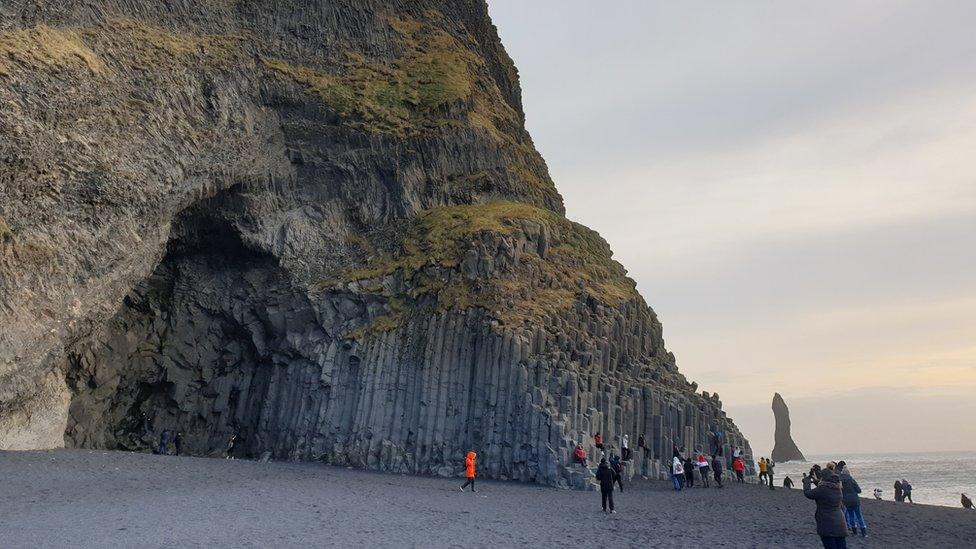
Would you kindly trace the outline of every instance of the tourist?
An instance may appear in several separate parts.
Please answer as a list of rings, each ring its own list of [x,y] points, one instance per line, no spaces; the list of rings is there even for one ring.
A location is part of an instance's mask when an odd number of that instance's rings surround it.
[[[883,490],[880,488],[875,488],[873,492],[873,494],[876,500],[881,500],[882,498]]]
[[[733,460],[737,458],[740,458],[742,453],[741,449],[739,447],[735,447],[732,454]]]
[[[758,477],[760,484],[766,484],[767,468],[767,463],[765,458],[762,456],[758,462],[758,467],[759,473]]]
[[[816,502],[816,509],[815,518],[817,529],[817,533],[821,538],[824,549],[847,549],[846,538],[848,533],[844,514],[841,509],[843,496],[838,475],[828,466],[828,470],[823,472],[820,482],[815,489],[811,487],[811,476],[803,476],[803,492],[806,497]]]
[[[603,447],[603,442],[602,437],[600,432],[597,432],[594,436],[594,445],[599,449],[602,451],[604,446]]]
[[[672,469],[672,473],[673,487],[676,492],[682,490],[684,482],[684,469],[680,457],[676,456],[673,458]]]
[[[962,493],[961,496],[961,503],[964,508],[969,509],[974,509],[974,505],[971,499],[964,493]]]
[[[809,477],[814,485],[818,484],[821,478],[822,473],[821,468],[819,464],[814,464],[811,468],[809,473]]]
[[[844,461],[838,462],[838,473],[842,488],[844,511],[848,527],[854,535],[857,535],[859,526],[861,536],[866,537],[867,535],[865,522],[861,510],[859,494],[861,493],[861,488],[851,474]]]
[[[913,503],[911,495],[912,489],[912,485],[906,480],[902,478],[903,501],[907,501]]]
[[[233,452],[235,448],[236,444],[237,436],[236,434],[232,434],[229,439],[226,450],[226,454],[225,459],[233,459]]]
[[[164,429],[160,436],[160,440],[157,453],[161,455],[168,455],[168,447],[170,434],[169,431]]]
[[[695,471],[695,466],[692,461],[690,457],[685,459],[683,463],[683,467],[685,478],[685,486],[688,488],[693,488],[695,479],[694,475]]]
[[[743,461],[741,457],[733,460],[732,468],[736,476],[736,482],[741,484],[745,482],[744,477],[745,466]]]
[[[463,492],[466,487],[470,485],[472,492],[476,492],[475,487],[476,465],[476,453],[473,451],[468,451],[465,458],[465,473],[466,481],[461,486],[459,490]]]
[[[623,461],[630,461],[629,436],[625,434],[622,438],[621,443],[622,456],[621,457]]]
[[[637,443],[642,458],[646,459],[648,451],[648,448],[646,447],[646,443],[644,434],[643,433],[639,435]]]
[[[602,507],[604,512],[615,513],[613,495],[615,476],[605,458],[600,461],[596,475],[597,480],[600,482]]]
[[[775,463],[771,460],[767,460],[766,464],[767,474],[767,482],[770,490],[774,490],[774,471]]]
[[[584,467],[587,467],[587,454],[581,442],[579,445],[578,443],[574,452],[574,462],[578,463]]]
[[[175,455],[180,457],[182,450],[183,437],[182,432],[178,431],[175,436],[173,441],[174,443]]]
[[[700,473],[703,488],[709,488],[709,478],[710,466],[708,461],[703,454],[699,454],[697,460],[697,467]]]
[[[719,460],[717,455],[712,455],[712,469],[714,477],[718,488],[723,488],[722,478],[723,476],[723,465],[722,460]]]
[[[611,457],[609,463],[610,467],[614,474],[615,480],[619,485],[621,493],[624,491],[622,483],[622,471],[621,458],[615,454],[616,453],[611,452]]]
[[[896,480],[894,484],[894,498],[896,502],[900,502],[904,501],[903,492],[903,486],[901,480]]]
[[[793,482],[789,476],[786,476],[783,481],[783,487],[787,489],[791,489],[795,486]]]
[[[141,414],[141,424],[143,432],[142,436],[146,436],[150,435],[152,430],[151,427],[151,421],[149,416],[144,410]]]

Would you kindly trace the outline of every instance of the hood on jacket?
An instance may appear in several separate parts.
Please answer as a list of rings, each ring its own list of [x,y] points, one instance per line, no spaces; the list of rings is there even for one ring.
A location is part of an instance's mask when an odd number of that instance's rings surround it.
[[[476,452],[472,451],[468,451],[466,455],[466,458],[471,459],[475,459],[476,457]]]

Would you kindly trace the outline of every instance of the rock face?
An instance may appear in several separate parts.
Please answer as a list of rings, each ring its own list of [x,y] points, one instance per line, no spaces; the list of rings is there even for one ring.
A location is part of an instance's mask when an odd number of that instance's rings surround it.
[[[800,461],[805,461],[803,454],[798,448],[792,438],[791,433],[791,422],[788,408],[785,402],[779,393],[775,393],[772,402],[772,408],[774,415],[775,423],[774,446],[771,455],[771,459],[775,462]]]
[[[450,475],[462,471],[464,451],[475,449],[483,476],[565,485],[578,476],[570,465],[573,444],[600,430],[608,442],[645,434],[649,458],[664,467],[672,449],[750,447],[722,410],[718,397],[702,394],[680,374],[663,341],[661,325],[599,235],[564,218],[562,202],[523,124],[518,77],[480,0],[322,1],[41,0],[0,5],[0,308],[0,448],[82,447],[145,450],[162,429],[180,429],[190,454],[221,454],[233,433],[239,455],[324,461],[386,471]]]

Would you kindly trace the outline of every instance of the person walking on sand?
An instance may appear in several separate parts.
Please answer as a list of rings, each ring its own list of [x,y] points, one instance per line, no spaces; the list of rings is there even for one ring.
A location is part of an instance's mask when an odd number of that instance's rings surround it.
[[[604,513],[615,513],[613,494],[615,476],[606,459],[604,457],[600,462],[596,474],[596,478],[600,483],[602,507]]]
[[[964,508],[972,510],[974,507],[973,501],[963,492],[961,495],[961,503]]]
[[[585,449],[583,447],[582,443],[579,443],[574,451],[574,462],[578,463],[584,467],[587,467],[587,457]]]
[[[684,469],[680,457],[673,457],[672,470],[672,475],[673,487],[675,491],[682,491],[684,480]]]
[[[736,458],[733,462],[732,466],[734,472],[736,476],[736,483],[741,484],[745,482],[744,478],[744,474],[745,468],[743,460],[740,458]]]
[[[620,490],[622,493],[624,490],[622,483],[622,471],[621,458],[615,454],[616,453],[611,452],[611,457],[609,463],[610,467],[613,472],[615,477],[615,481],[619,484]]]
[[[684,460],[682,465],[684,470],[685,480],[685,487],[690,488],[694,488],[695,476],[694,477],[695,470],[695,466],[690,457]]]
[[[476,453],[473,451],[468,451],[465,458],[465,474],[466,480],[460,487],[460,491],[463,492],[466,487],[470,485],[472,492],[476,492],[475,486],[476,466]]]
[[[712,455],[712,469],[715,480],[719,489],[723,488],[722,478],[723,476],[723,465],[722,460],[718,459],[717,455]]]
[[[603,440],[600,432],[597,432],[594,436],[594,445],[599,449],[602,451],[604,447],[603,442]]]
[[[766,464],[767,474],[767,482],[770,490],[774,490],[774,471],[775,463],[771,460],[767,460]]]
[[[842,489],[844,510],[847,526],[851,531],[852,534],[857,535],[859,526],[861,536],[866,538],[867,534],[866,525],[861,510],[859,493],[861,493],[861,489],[859,485],[852,476],[844,461],[839,461],[837,470]]]
[[[703,454],[699,454],[697,460],[697,464],[696,464],[701,476],[702,488],[709,488],[709,478],[710,466],[708,461]]]
[[[792,480],[789,476],[786,476],[783,481],[783,487],[787,489],[791,489],[795,486]]]
[[[911,503],[914,503],[911,496],[912,490],[912,485],[906,480],[902,479],[903,501],[907,501]]]
[[[758,463],[758,468],[759,472],[758,479],[760,484],[764,485],[766,484],[767,468],[767,463],[765,457],[761,457]]]
[[[816,501],[816,509],[815,518],[817,533],[820,536],[825,549],[847,549],[846,537],[848,533],[844,514],[841,509],[843,497],[839,476],[828,467],[816,488],[811,488],[811,479],[808,475],[803,477],[803,492],[806,498]]]

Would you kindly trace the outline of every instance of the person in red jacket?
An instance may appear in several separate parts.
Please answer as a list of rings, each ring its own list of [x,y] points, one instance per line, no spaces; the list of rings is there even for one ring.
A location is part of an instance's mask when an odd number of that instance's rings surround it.
[[[744,474],[745,468],[743,460],[741,458],[736,458],[733,462],[733,469],[736,475],[736,479],[738,483],[744,483]]]
[[[468,451],[465,460],[465,474],[466,480],[464,484],[460,486],[460,491],[464,491],[465,487],[470,485],[472,493],[476,491],[474,484],[475,480],[476,454],[474,451]]]
[[[580,464],[585,467],[587,466],[587,456],[586,452],[583,447],[582,444],[578,444],[574,452],[574,461]]]

